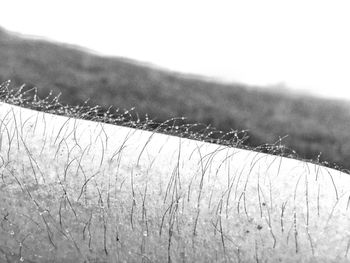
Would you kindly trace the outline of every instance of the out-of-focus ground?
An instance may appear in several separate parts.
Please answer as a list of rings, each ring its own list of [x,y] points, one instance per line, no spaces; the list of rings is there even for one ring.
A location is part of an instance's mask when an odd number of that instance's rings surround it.
[[[135,107],[141,118],[147,114],[152,118],[161,121],[180,116],[187,117],[189,122],[198,122],[213,126],[222,131],[239,130],[249,130],[249,138],[245,143],[254,147],[267,143],[274,143],[281,137],[288,135],[283,141],[286,146],[295,150],[300,158],[317,159],[321,151],[320,161],[334,162],[346,169],[350,168],[349,160],[350,144],[350,102],[320,99],[304,95],[279,90],[278,88],[262,89],[241,84],[224,84],[193,76],[169,72],[121,58],[101,57],[74,47],[37,40],[23,38],[0,29],[0,81],[11,79],[14,85],[26,84],[26,88],[37,87],[41,96],[46,96],[51,89],[55,94],[62,93],[61,102],[73,105],[81,104],[89,97],[91,106],[97,104],[107,109],[111,105],[123,109]]]

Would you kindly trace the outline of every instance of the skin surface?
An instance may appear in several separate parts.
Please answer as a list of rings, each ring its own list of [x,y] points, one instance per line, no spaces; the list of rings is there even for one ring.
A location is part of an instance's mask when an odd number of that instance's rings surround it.
[[[266,262],[347,262],[350,240],[348,202],[350,195],[350,176],[335,170],[297,160],[140,130],[85,120],[73,119],[0,103],[0,175],[0,261],[55,262],[172,262]]]

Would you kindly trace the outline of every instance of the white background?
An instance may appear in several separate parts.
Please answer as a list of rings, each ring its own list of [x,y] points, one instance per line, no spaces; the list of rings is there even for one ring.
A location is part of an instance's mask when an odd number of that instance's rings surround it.
[[[0,25],[6,29],[27,34],[41,36],[53,40],[75,44],[87,47],[102,54],[126,57],[150,63],[173,70],[204,75],[227,81],[233,81],[264,86],[279,84],[327,97],[344,98],[350,99],[350,1],[295,0],[291,1],[276,0],[238,1],[231,0],[225,1],[184,0],[168,1],[164,0],[118,1],[101,0],[97,1],[64,0],[56,1],[40,0],[24,1],[14,0],[8,1],[0,0]]]

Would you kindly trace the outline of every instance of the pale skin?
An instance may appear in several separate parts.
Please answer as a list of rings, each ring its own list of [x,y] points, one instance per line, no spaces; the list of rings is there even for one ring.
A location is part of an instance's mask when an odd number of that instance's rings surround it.
[[[349,216],[347,212],[350,193],[350,176],[338,171],[301,161],[234,148],[118,126],[51,115],[1,103],[0,108],[1,154],[1,190],[0,259],[15,258],[37,262],[73,260],[80,262],[96,259],[108,261],[142,261],[169,262],[216,261],[220,262],[273,261],[347,261],[349,245]]]

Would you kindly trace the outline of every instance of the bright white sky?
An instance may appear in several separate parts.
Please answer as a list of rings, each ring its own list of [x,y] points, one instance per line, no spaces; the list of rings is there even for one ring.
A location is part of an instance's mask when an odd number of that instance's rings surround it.
[[[69,0],[52,1],[44,0],[0,0],[1,11],[0,25],[9,30],[32,35],[43,36],[50,39],[85,46],[102,54],[126,57],[154,64],[169,69],[215,77],[220,79],[251,84],[265,85],[283,83],[291,88],[302,89],[318,95],[340,98],[350,98],[350,0],[293,0],[289,1],[279,0],[226,0],[179,0],[169,1],[165,0],[115,1],[101,0],[97,1]]]

